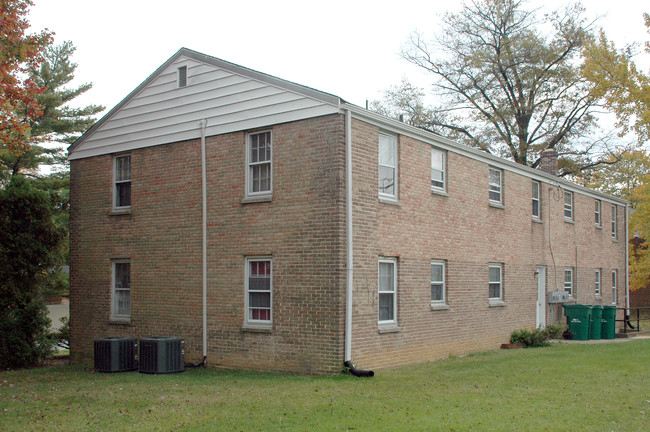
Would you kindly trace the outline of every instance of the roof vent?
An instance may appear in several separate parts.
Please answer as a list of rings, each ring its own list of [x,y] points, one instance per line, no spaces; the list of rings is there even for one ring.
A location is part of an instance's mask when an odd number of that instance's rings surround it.
[[[178,88],[182,88],[187,86],[187,66],[182,66],[178,68]]]

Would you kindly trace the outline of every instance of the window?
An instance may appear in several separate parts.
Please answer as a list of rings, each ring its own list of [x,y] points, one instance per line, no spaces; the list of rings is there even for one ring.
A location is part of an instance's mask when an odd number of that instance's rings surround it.
[[[571,192],[565,191],[564,194],[564,218],[567,220],[573,220],[573,193]]]
[[[126,319],[130,318],[131,314],[130,289],[130,262],[127,260],[117,260],[112,263],[112,289],[112,310],[111,312],[112,318],[121,319]]]
[[[564,273],[564,288],[565,292],[569,293],[570,296],[573,297],[573,268],[571,267],[566,267]]]
[[[596,268],[595,273],[595,296],[597,297],[601,297],[601,270]]]
[[[498,204],[502,204],[502,171],[494,168],[489,168],[489,201]]]
[[[379,133],[379,161],[378,184],[380,197],[383,197],[395,200],[397,199],[397,140],[395,136]]]
[[[617,270],[612,270],[612,304],[617,304]]]
[[[540,194],[541,185],[540,187],[540,182],[536,181],[532,181],[532,216],[537,219],[541,218]]]
[[[431,303],[445,303],[446,299],[445,292],[445,265],[444,261],[431,261]]]
[[[396,316],[397,285],[396,272],[396,259],[379,259],[378,278],[379,303],[378,320],[380,324],[393,323],[397,323]]]
[[[432,148],[431,155],[431,185],[432,189],[435,189],[445,191],[445,152]]]
[[[489,299],[502,299],[502,264],[493,263],[489,265]]]
[[[114,208],[127,208],[131,206],[131,162],[130,155],[126,155],[124,156],[119,156],[114,158],[114,180],[115,178],[114,186]]]
[[[252,133],[248,135],[247,154],[247,163],[248,167],[247,176],[247,196],[269,195],[272,191],[272,136],[271,131],[264,131],[266,132]]]
[[[612,238],[613,240],[617,240],[617,209],[616,205],[612,205],[612,232]]]
[[[246,313],[246,323],[253,324],[257,324],[270,325],[272,320],[272,260],[268,258],[247,258],[246,263],[246,296],[245,303]]]
[[[182,66],[178,68],[178,86],[179,88],[186,87],[187,85],[187,66]]]
[[[595,214],[594,212],[595,219],[594,221],[596,226],[600,227],[601,225],[601,201],[599,200],[595,200],[595,209],[594,207]]]

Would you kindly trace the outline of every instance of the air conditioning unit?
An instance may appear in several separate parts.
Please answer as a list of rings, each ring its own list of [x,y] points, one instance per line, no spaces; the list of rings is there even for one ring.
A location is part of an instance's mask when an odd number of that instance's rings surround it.
[[[569,301],[570,297],[569,293],[565,291],[555,291],[551,292],[548,292],[548,303],[566,303]]]
[[[120,372],[138,370],[138,342],[136,338],[124,337],[109,337],[100,339],[94,341],[94,369],[99,372]]]
[[[158,374],[184,372],[184,340],[180,338],[170,337],[150,337],[140,339],[140,359],[139,372],[143,373]]]

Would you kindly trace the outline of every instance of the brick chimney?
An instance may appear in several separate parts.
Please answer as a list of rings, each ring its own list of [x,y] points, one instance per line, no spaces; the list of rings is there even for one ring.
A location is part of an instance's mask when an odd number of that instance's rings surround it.
[[[557,151],[553,148],[547,148],[542,151],[540,155],[540,169],[545,172],[557,176],[558,174],[558,155]]]

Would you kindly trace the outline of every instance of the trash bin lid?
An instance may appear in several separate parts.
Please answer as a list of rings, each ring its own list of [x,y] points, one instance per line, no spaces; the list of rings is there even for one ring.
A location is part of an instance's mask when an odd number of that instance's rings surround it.
[[[591,309],[591,306],[587,305],[577,304],[562,304],[562,306],[566,309],[574,309],[578,310]]]

